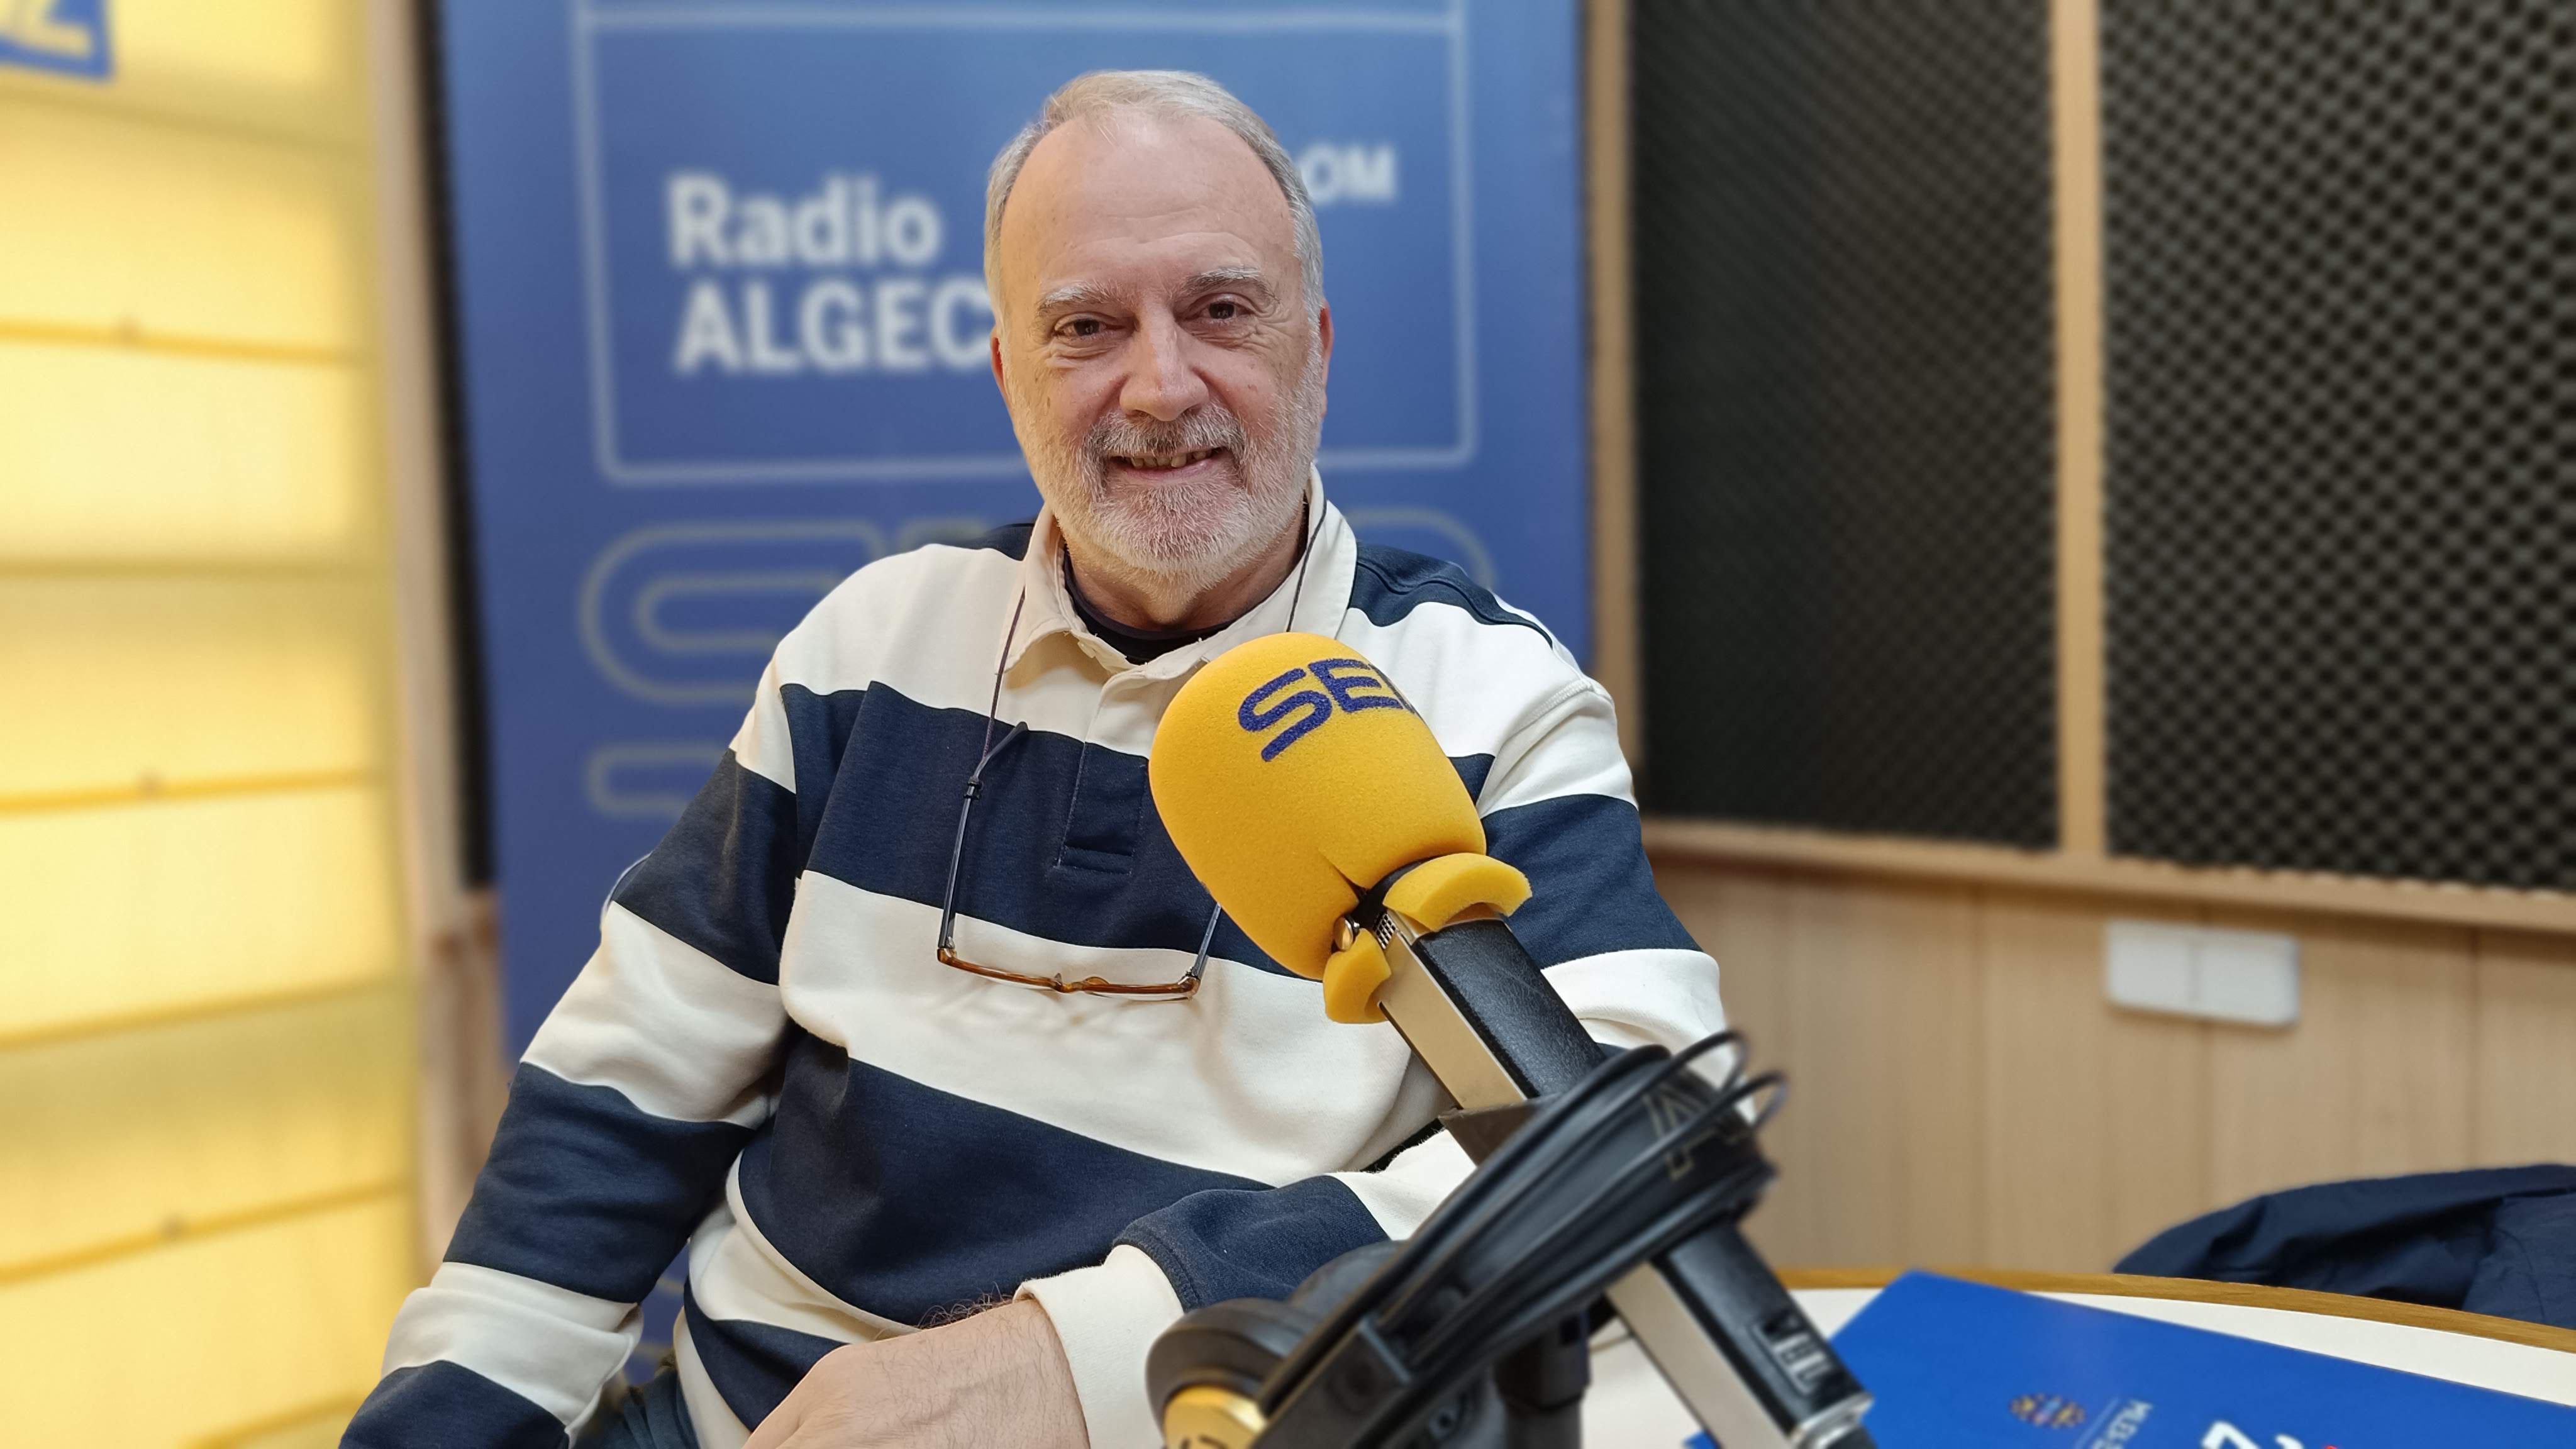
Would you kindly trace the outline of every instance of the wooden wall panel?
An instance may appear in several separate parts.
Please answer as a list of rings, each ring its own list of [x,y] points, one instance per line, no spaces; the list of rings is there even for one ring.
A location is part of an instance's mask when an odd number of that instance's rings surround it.
[[[1749,1036],[1756,1060],[1766,1062],[1787,1050],[1790,1042],[1790,952],[1792,891],[1785,877],[1769,872],[1709,871],[1683,866],[1658,871],[1658,886],[1692,937],[1720,963],[1720,988],[1730,1026]]]
[[[2212,913],[2213,926],[2294,933],[2301,945],[2301,1017],[2290,1029],[2211,1028],[2212,1205],[2277,1189],[2339,1178],[2436,1170],[2467,1165],[2473,1157],[2470,1089],[2475,961],[2469,931],[2392,923],[2348,923],[2250,913]]]
[[[1835,1261],[1867,1263],[1955,1261],[1974,1256],[1983,1243],[1981,1022],[1973,902],[1955,892],[1808,880],[1791,884],[1792,1101],[1809,1175],[1784,1182],[1777,1207],[1803,1219]],[[1830,1170],[1812,1171],[1819,1158],[1830,1158]]]
[[[2576,1162],[2576,940],[2486,932],[2477,940],[2475,1046],[2472,1086],[2477,1158],[2481,1163]]]
[[[1782,1069],[1801,1079],[1804,1074],[1789,1061],[1794,1042],[1790,992],[1791,890],[1781,876],[1765,872],[1717,872],[1682,865],[1658,871],[1658,885],[1688,931],[1720,964],[1720,989],[1730,1025],[1748,1037],[1752,1070]],[[1827,1246],[1801,1214],[1768,1198],[1747,1222],[1747,1231],[1762,1252],[1777,1262],[1819,1262]],[[1763,1133],[1763,1148],[1781,1171],[1783,1183],[1811,1180],[1826,1169],[1809,1152],[1805,1112],[1790,1109],[1775,1117]]]
[[[1764,1138],[1783,1174],[1749,1227],[1772,1261],[1801,1267],[1939,1263],[2096,1272],[2164,1227],[2257,1193],[2317,1181],[2488,1164],[2576,1160],[2576,938],[2299,914],[2221,910],[1995,886],[1894,883],[1883,878],[1661,859],[1658,880],[1687,927],[1721,961],[1729,1019],[1754,1039],[1754,1063],[1790,1073],[1791,1101]],[[2115,1010],[2102,984],[2102,931],[2114,916],[2291,932],[2302,942],[2304,1009],[2296,1026],[2275,1032]]]
[[[1980,955],[1983,976],[1986,1235],[1981,1263],[1991,1266],[2068,1271],[2104,1271],[2122,1250],[2203,1209],[2208,1197],[2208,1033],[2204,1023],[2117,1010],[2105,1000],[2101,954],[2108,913],[2091,903],[1989,891],[1979,901]],[[2168,912],[2162,918],[2188,922],[2190,915]]]
[[[1979,1255],[1984,1202],[1979,991],[1973,901],[1959,893],[1679,866],[1658,876],[1668,898],[1697,939],[1719,959],[1730,1021],[1753,1038],[1753,1065],[1788,1072],[1791,1098],[1763,1139],[1782,1176],[1748,1226],[1757,1243],[1776,1261],[1806,1265],[1975,1260]],[[1920,1090],[1890,1091],[1895,1083],[1919,1084]]]

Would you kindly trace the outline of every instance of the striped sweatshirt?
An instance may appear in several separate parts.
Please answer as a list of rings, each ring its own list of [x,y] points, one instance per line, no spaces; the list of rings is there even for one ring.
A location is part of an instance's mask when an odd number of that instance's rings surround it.
[[[1336,636],[1387,672],[1420,710],[1477,802],[1492,853],[1522,868],[1536,889],[1512,924],[1566,1002],[1601,1042],[1675,1045],[1720,1028],[1717,973],[1654,892],[1608,698],[1545,629],[1441,561],[1361,543],[1315,481],[1308,504],[1321,518],[1303,573],[1215,637],[1135,665],[1086,632],[1065,590],[1061,539],[1047,513],[966,547],[935,545],[875,562],[843,581],[780,644],[715,776],[604,907],[600,942],[519,1063],[490,1156],[439,1269],[397,1315],[381,1380],[347,1431],[354,1446],[561,1446],[593,1416],[639,1335],[637,1306],[684,1244],[689,1258],[675,1346],[681,1393],[701,1445],[733,1449],[831,1347],[913,1330],[1016,1295],[1037,1300],[1062,1341],[1094,1449],[1148,1449],[1160,1440],[1142,1388],[1146,1348],[1185,1309],[1243,1295],[1281,1296],[1332,1256],[1411,1229],[1468,1170],[1459,1149],[1429,1128],[1446,1099],[1393,1028],[1328,1022],[1317,984],[1286,972],[1224,921],[1196,997],[1167,1003],[1037,991],[943,967],[933,954],[962,786],[978,756],[998,665],[1000,721],[1030,729],[989,768],[958,879],[958,951],[1025,974],[1168,982],[1191,963],[1213,906],[1163,830],[1147,788],[1147,758],[1160,713],[1195,668],[1239,641],[1288,628]]]

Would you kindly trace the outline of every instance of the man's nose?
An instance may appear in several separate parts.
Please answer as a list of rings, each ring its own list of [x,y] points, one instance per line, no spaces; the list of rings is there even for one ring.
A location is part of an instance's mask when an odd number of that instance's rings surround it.
[[[1174,421],[1209,399],[1207,386],[1194,365],[1191,339],[1175,318],[1164,317],[1139,328],[1129,349],[1129,366],[1119,405],[1129,413],[1146,415],[1165,422]]]

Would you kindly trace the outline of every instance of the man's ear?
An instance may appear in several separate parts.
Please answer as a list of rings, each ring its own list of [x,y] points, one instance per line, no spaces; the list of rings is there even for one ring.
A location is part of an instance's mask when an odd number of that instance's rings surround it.
[[[1334,333],[1330,308],[1328,304],[1318,309],[1314,323],[1318,334],[1316,365],[1322,375],[1316,380],[1319,388],[1328,380]]]
[[[988,337],[988,348],[991,373],[1007,404],[1009,395],[1004,369],[998,323]]]

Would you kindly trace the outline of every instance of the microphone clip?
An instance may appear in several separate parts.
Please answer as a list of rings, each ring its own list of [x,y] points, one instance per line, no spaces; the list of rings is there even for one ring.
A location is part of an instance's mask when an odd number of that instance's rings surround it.
[[[1512,866],[1481,853],[1453,853],[1399,867],[1362,892],[1335,924],[1332,948],[1323,973],[1325,1011],[1331,1020],[1360,1025],[1387,1019],[1379,996],[1397,970],[1388,953],[1462,921],[1505,917],[1527,900],[1531,890],[1526,876]]]

